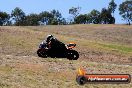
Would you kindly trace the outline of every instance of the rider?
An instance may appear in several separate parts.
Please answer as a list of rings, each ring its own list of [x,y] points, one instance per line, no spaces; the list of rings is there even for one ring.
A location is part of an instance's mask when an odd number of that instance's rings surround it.
[[[48,47],[46,48],[51,48],[49,47],[50,45],[51,39],[54,37],[52,35],[48,35],[46,38],[46,40],[42,41],[42,43],[40,45],[41,48]]]
[[[56,39],[53,35],[49,35],[45,38],[47,39],[45,40],[40,44],[44,45],[48,48],[50,48],[54,51],[56,51],[57,49],[57,51],[65,49],[65,44]],[[61,49],[60,50],[60,48],[61,48]]]

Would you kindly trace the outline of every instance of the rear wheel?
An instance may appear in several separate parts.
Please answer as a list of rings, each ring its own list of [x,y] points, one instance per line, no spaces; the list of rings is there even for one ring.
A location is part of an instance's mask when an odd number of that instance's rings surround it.
[[[73,50],[69,50],[67,56],[68,59],[71,60],[77,60],[79,57],[79,55],[77,51]]]

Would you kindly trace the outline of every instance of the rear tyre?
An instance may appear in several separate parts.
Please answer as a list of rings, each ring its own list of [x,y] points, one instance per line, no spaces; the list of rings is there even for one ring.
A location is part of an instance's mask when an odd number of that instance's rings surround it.
[[[69,50],[67,55],[67,59],[72,60],[77,60],[79,57],[79,55],[77,51],[73,50]]]

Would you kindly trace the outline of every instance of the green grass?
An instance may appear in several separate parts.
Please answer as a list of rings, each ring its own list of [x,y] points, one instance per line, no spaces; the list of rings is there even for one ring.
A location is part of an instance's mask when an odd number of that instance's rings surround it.
[[[127,54],[128,54],[132,53],[132,47],[130,47],[123,45],[109,44],[104,44],[106,43],[102,44],[98,44],[101,46],[105,48],[107,48],[113,51],[121,52]]]

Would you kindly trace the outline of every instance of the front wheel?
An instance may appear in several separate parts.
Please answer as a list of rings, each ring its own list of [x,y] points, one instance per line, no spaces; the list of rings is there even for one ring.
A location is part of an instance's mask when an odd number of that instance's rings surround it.
[[[43,49],[39,49],[38,48],[37,53],[39,57],[47,58],[47,54],[46,53],[41,50]]]
[[[77,60],[79,57],[79,55],[77,51],[73,50],[69,50],[67,54],[67,58],[70,60]]]

